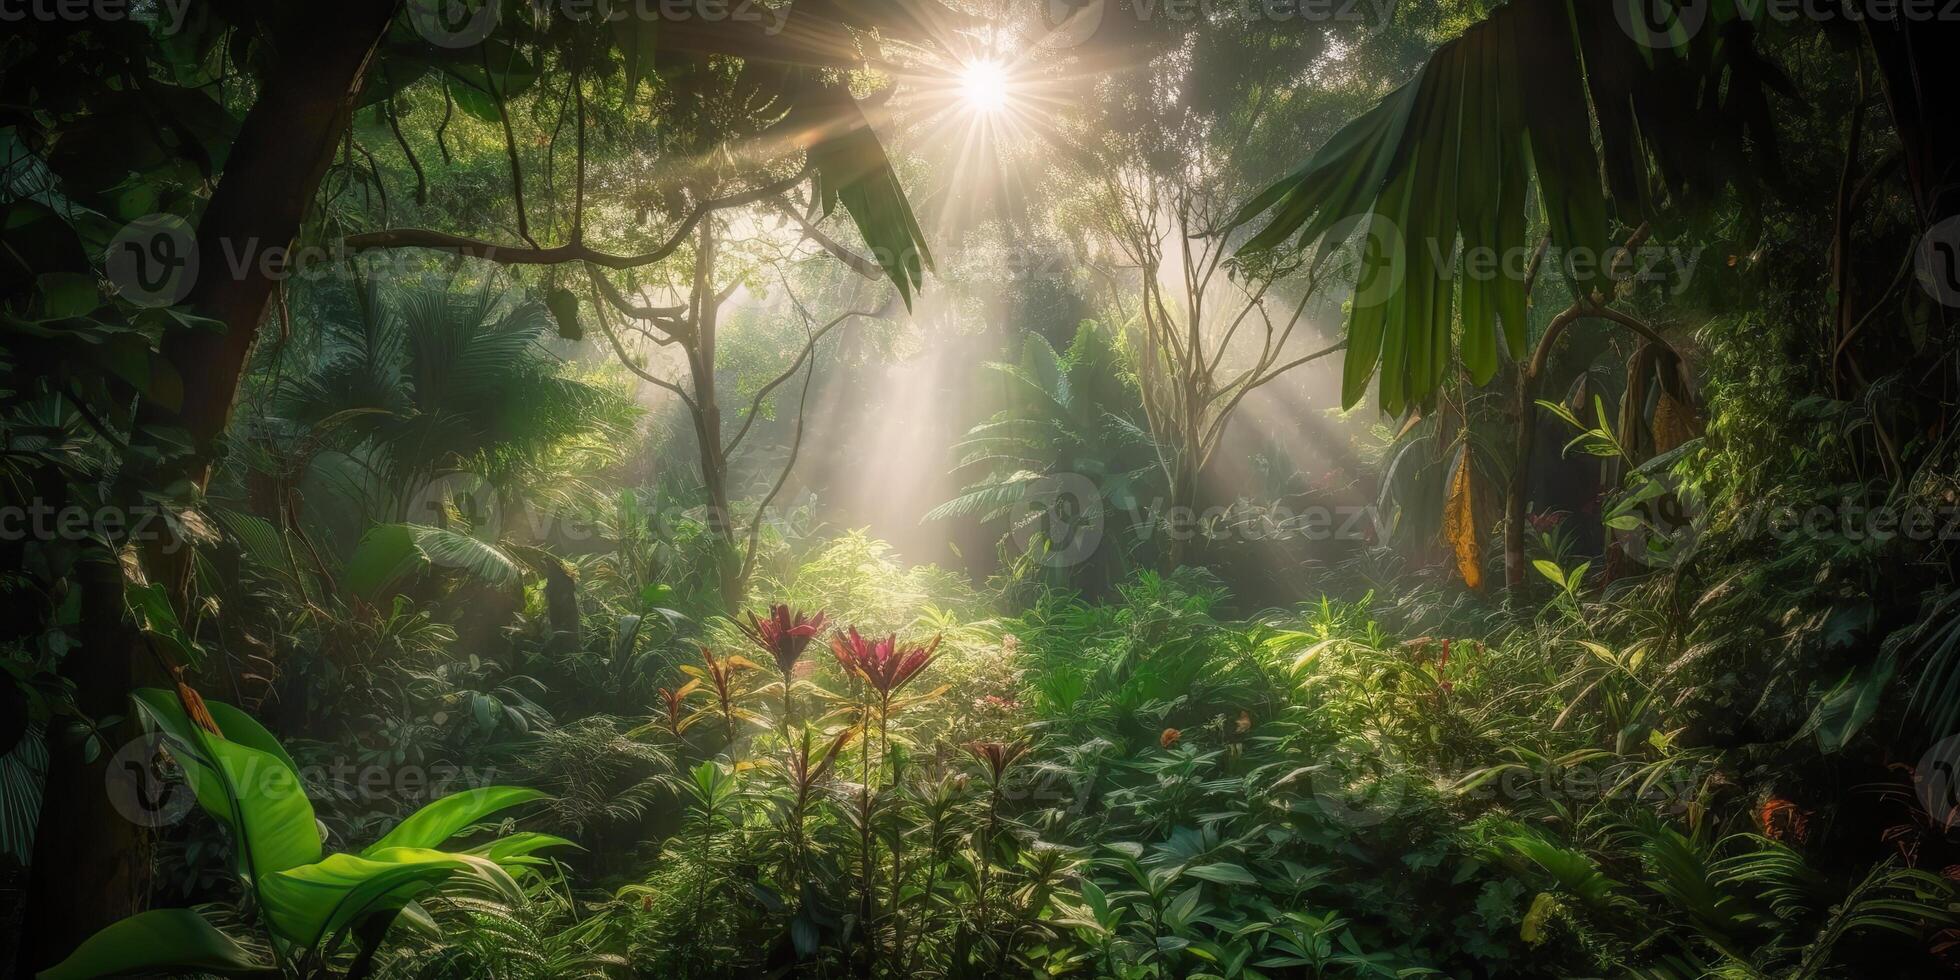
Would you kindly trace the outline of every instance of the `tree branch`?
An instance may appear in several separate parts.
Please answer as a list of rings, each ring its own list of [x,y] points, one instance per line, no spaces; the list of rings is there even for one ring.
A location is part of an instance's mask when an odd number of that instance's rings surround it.
[[[883,278],[883,271],[876,262],[851,250],[822,232],[797,209],[779,196],[770,200],[771,206],[780,212],[789,216],[798,224],[806,237],[843,262],[862,277],[875,281]]]
[[[639,306],[626,299],[603,273],[588,264],[587,271],[601,296],[619,312],[630,319],[652,322],[667,335],[668,339],[660,341],[663,345],[675,342],[687,335],[687,324],[685,318],[688,312],[687,305],[660,307]]]
[[[594,292],[595,319],[601,331],[605,335],[624,366],[641,379],[676,394],[692,412],[697,410],[695,401],[684,389],[639,367],[611,327],[604,306],[598,294],[597,283],[601,277],[593,276]]]
[[[784,487],[800,454],[807,413],[807,402],[815,372],[814,346],[820,334],[811,336],[804,350],[812,352],[811,362],[803,384],[798,406],[797,422],[793,434],[789,455],[775,483],[767,495],[760,501],[750,526],[740,580],[745,583],[752,572],[758,550],[759,535],[768,508]],[[826,330],[842,320],[841,316],[826,326]]]
[[[872,313],[864,311],[847,311],[830,320],[810,336],[796,358],[786,370],[764,385],[757,391],[742,424],[725,445],[724,451],[731,455],[750,429],[765,398],[776,388],[791,378],[807,359],[813,358],[816,344],[828,333],[844,321],[852,317],[871,317]]]
[[[506,246],[469,237],[420,228],[397,228],[348,236],[344,243],[354,251],[416,247],[442,250],[508,265],[546,265],[581,261],[616,270],[645,266],[666,258],[687,241],[703,218],[716,211],[759,203],[795,187],[807,179],[812,169],[807,165],[791,177],[744,193],[706,201],[696,207],[665,241],[650,251],[626,256],[593,249],[576,239],[561,245],[546,247]]]

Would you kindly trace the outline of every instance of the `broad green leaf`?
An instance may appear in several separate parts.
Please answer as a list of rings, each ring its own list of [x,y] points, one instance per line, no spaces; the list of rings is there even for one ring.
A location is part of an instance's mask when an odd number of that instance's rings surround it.
[[[492,813],[523,803],[543,798],[546,794],[533,789],[504,786],[493,786],[456,793],[429,803],[404,820],[377,842],[362,851],[365,856],[381,850],[400,847],[433,848]]]
[[[1766,119],[1735,118],[1762,104],[1761,88],[1782,88],[1782,79],[1749,49],[1748,39],[1719,27],[1738,13],[1720,4],[1705,27],[1678,51],[1645,51],[1597,4],[1566,0],[1510,0],[1437,50],[1416,76],[1338,132],[1300,167],[1249,199],[1218,232],[1223,234],[1263,216],[1266,223],[1237,248],[1242,257],[1293,243],[1323,257],[1371,212],[1394,224],[1404,238],[1405,277],[1389,296],[1364,301],[1361,283],[1350,306],[1342,403],[1351,408],[1378,374],[1378,407],[1388,415],[1427,401],[1458,359],[1478,384],[1496,375],[1498,332],[1515,359],[1527,347],[1525,265],[1532,176],[1552,247],[1545,273],[1560,276],[1581,296],[1604,277],[1609,210],[1630,228],[1653,216],[1650,184],[1667,187],[1666,200],[1702,200],[1729,183],[1748,195],[1758,179],[1748,155],[1773,158],[1776,139]],[[1462,283],[1461,348],[1452,339],[1457,282]],[[1462,262],[1449,257],[1459,236],[1463,243]],[[1602,183],[1613,186],[1612,208]]]
[[[264,729],[235,709],[215,703],[206,703],[222,730],[229,719],[242,740],[212,736],[189,721],[173,692],[146,688],[133,694],[141,707],[170,737],[201,807],[232,829],[240,840],[240,874],[257,881],[269,874],[316,861],[322,851],[314,812],[291,760]],[[276,752],[263,751],[250,743],[271,744]]]
[[[1183,874],[1222,885],[1258,885],[1258,879],[1245,868],[1237,863],[1220,862],[1186,868]]]
[[[344,569],[346,584],[360,594],[373,597],[402,575],[419,566],[422,557],[417,549],[413,535],[405,525],[386,524],[375,526],[362,536]]]
[[[185,909],[155,909],[115,922],[88,938],[64,961],[38,974],[41,980],[86,980],[90,978],[134,974],[149,975],[168,970],[191,971],[226,974],[268,971],[274,965],[256,957],[195,912]]]
[[[543,860],[532,856],[537,851],[549,847],[579,847],[575,842],[559,836],[535,832],[519,832],[506,835],[480,847],[471,849],[468,853],[487,858],[506,868],[537,863]]]
[[[923,280],[923,270],[932,266],[932,258],[923,233],[881,143],[845,84],[824,80],[812,72],[800,71],[802,79],[789,87],[797,104],[783,124],[788,130],[824,134],[807,148],[808,161],[815,172],[814,190],[824,215],[830,215],[839,201],[847,209],[873,257],[898,290],[908,309]]]
[[[337,936],[348,925],[370,914],[398,909],[456,874],[468,874],[494,886],[514,903],[523,900],[519,889],[502,868],[488,858],[416,848],[389,848],[362,855],[334,854],[316,863],[288,869],[266,877],[257,889],[269,922],[282,939],[308,949]]]
[[[180,662],[194,669],[203,662],[202,650],[181,625],[163,583],[126,584],[124,594],[132,614],[150,640],[169,652]]]
[[[489,543],[459,531],[419,524],[408,524],[408,528],[420,553],[437,566],[463,572],[490,584],[504,586],[516,584],[522,577],[517,563],[504,551]]]

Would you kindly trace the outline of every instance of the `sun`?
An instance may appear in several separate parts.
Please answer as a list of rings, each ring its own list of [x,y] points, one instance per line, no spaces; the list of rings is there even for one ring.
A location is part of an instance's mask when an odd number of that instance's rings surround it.
[[[959,76],[959,88],[961,101],[971,111],[982,114],[993,114],[1005,108],[1009,97],[1009,84],[1006,70],[999,62],[988,60],[969,62],[962,69]]]

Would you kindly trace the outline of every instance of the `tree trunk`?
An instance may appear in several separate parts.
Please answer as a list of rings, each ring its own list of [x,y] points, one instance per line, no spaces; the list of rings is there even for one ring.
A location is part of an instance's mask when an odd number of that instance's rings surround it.
[[[62,675],[75,685],[77,707],[92,720],[122,715],[126,720],[103,731],[105,744],[94,762],[85,761],[79,746],[50,731],[50,762],[35,839],[17,962],[21,976],[30,977],[65,958],[83,940],[105,926],[142,910],[148,898],[151,878],[151,830],[119,812],[110,797],[111,766],[123,765],[116,752],[140,730],[130,720],[128,693],[138,682],[156,679],[146,660],[138,661],[140,642],[125,626],[122,569],[115,556],[101,551],[78,562],[77,583],[82,595],[81,645],[62,658]],[[126,787],[141,794],[150,788],[136,773]],[[142,803],[133,792],[125,802]]]
[[[127,486],[167,486],[184,477],[203,486],[278,275],[277,267],[259,260],[290,244],[346,130],[364,72],[396,12],[400,0],[349,0],[326,15],[309,5],[270,5],[263,10],[275,64],[229,151],[225,169],[198,225],[198,275],[185,304],[224,326],[224,330],[174,330],[162,339],[161,352],[183,379],[184,402],[175,412],[150,400],[142,405],[135,438],[152,440],[159,429],[176,428],[189,437],[195,453],[152,473],[128,473]],[[103,789],[114,744],[93,764],[54,756],[39,824],[20,962],[30,971],[52,965],[94,930],[142,909],[149,895],[148,832],[119,814]],[[128,692],[153,669],[140,643],[122,627],[120,566],[112,561],[88,583],[95,612],[83,619],[90,636],[63,661],[83,710],[98,716],[129,714]],[[183,599],[188,583],[190,549],[151,541],[146,558],[151,574]]]
[[[1198,476],[1195,465],[1189,460],[1187,452],[1178,461],[1170,489],[1170,508],[1167,514],[1167,543],[1163,571],[1169,574],[1188,562],[1196,549],[1194,545],[1199,532],[1198,493]]]
[[[229,422],[239,384],[278,276],[291,270],[255,260],[234,272],[237,257],[259,258],[291,244],[345,134],[365,72],[399,5],[399,0],[356,0],[338,6],[328,18],[302,4],[275,33],[276,65],[229,151],[226,169],[198,225],[199,277],[186,302],[200,314],[222,321],[225,331],[175,331],[164,339],[162,352],[183,375],[186,398],[175,422],[187,429],[201,453]]]
[[[184,305],[223,324],[223,330],[178,329],[162,338],[161,353],[183,378],[183,402],[177,411],[146,401],[138,428],[175,427],[189,435],[192,457],[157,475],[162,486],[184,476],[203,486],[234,407],[238,389],[276,282],[288,272],[285,255],[345,134],[363,76],[401,0],[350,0],[326,16],[306,5],[268,8],[274,63],[260,95],[244,119],[228,154],[225,170],[199,222],[197,232],[197,277]],[[188,549],[152,549],[158,578],[177,587],[189,569]]]
[[[1864,18],[1863,22],[1887,106],[1904,151],[1905,170],[1922,222],[1929,226],[1960,212],[1960,128],[1950,124],[1948,101],[1960,85],[1960,60],[1952,56],[1960,42],[1960,23],[1948,18]]]
[[[1516,396],[1516,421],[1513,461],[1505,497],[1504,569],[1506,589],[1515,598],[1521,598],[1524,584],[1526,502],[1535,434],[1536,411],[1535,379],[1530,377],[1530,368],[1519,364],[1514,376]]]
[[[694,286],[698,307],[688,359],[695,406],[694,421],[708,511],[708,525],[716,543],[717,580],[724,603],[730,614],[739,609],[746,597],[744,565],[732,511],[728,479],[728,459],[722,443],[722,422],[715,379],[718,305],[713,273],[716,255],[716,243],[711,220],[703,220],[698,239]]]

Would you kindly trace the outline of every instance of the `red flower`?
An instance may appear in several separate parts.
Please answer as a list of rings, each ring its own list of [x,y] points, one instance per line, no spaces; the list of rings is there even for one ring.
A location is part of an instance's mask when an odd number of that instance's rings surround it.
[[[1565,512],[1544,512],[1528,515],[1527,520],[1535,530],[1541,533],[1547,532],[1561,524],[1565,516]]]
[[[914,678],[935,659],[939,636],[923,647],[900,647],[893,633],[882,639],[867,640],[852,626],[847,632],[835,635],[832,640],[832,650],[841,667],[866,681],[878,694],[881,702],[888,702],[893,694]]]
[[[1166,727],[1162,732],[1160,736],[1160,747],[1167,749],[1174,747],[1181,739],[1181,732],[1179,729]]]
[[[692,679],[675,691],[663,687],[658,689],[657,695],[666,710],[668,730],[677,738],[681,736],[687,727],[695,720],[695,716],[683,716],[687,697],[702,686],[699,679]]]
[[[753,611],[747,612],[748,622],[744,624],[738,620],[736,624],[754,644],[772,656],[781,673],[789,674],[810,643],[822,629],[828,620],[824,611],[811,614],[794,611],[786,604],[772,605],[767,619],[759,619]]]

